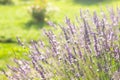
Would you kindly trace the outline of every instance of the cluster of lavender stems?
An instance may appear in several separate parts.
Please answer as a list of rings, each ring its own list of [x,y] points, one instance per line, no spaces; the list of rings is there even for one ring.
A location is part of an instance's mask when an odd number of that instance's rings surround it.
[[[119,39],[120,33],[119,29],[120,27],[120,8],[117,7],[115,10],[113,8],[109,8],[107,9],[108,13],[105,13],[102,9],[100,14],[98,14],[95,10],[92,15],[90,11],[89,13],[89,10],[80,10],[80,16],[76,16],[74,24],[68,17],[66,17],[64,26],[63,24],[61,24],[57,25],[51,22],[47,22],[55,28],[55,30],[59,30],[60,33],[56,35],[54,31],[52,30],[47,30],[49,31],[44,30],[44,34],[46,35],[48,45],[43,40],[37,41],[31,41],[31,46],[30,44],[29,50],[30,54],[28,54],[29,60],[24,60],[14,59],[16,66],[13,66],[7,65],[9,70],[7,71],[3,70],[4,76],[5,74],[8,79],[9,80],[118,80],[114,78],[120,77],[119,76],[120,70],[120,37]],[[19,43],[23,46],[22,42],[18,39]],[[118,76],[114,77],[116,75],[113,73],[117,73],[118,71]]]

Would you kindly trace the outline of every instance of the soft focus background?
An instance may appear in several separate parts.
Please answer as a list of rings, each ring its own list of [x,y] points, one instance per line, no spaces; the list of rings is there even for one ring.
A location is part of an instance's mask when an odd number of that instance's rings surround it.
[[[19,45],[16,37],[18,37],[22,40],[21,41],[29,43],[32,40],[39,40],[39,38],[46,40],[42,34],[43,34],[42,30],[45,29],[51,29],[52,27],[48,25],[48,22],[51,21],[55,23],[63,22],[66,15],[72,19],[76,17],[76,15],[79,15],[80,9],[88,9],[92,11],[94,11],[95,10],[99,12],[101,8],[102,9],[105,10],[107,6],[108,7],[116,7],[120,5],[120,0],[0,0],[0,69],[6,68],[6,64],[12,64],[10,61],[11,59],[15,57],[20,58],[23,56],[26,49],[21,48]],[[56,34],[58,33],[56,30]]]

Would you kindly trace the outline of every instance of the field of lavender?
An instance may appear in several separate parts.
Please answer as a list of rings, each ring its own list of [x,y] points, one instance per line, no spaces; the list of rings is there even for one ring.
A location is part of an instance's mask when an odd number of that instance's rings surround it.
[[[23,25],[31,18],[26,18],[26,13],[21,16],[25,17],[23,22],[21,17],[21,21],[16,22],[14,17],[13,22],[13,23],[17,23],[15,25],[10,23],[10,25],[8,22],[8,26],[10,26],[10,30],[6,30],[11,32],[8,33],[8,34],[15,30],[20,29],[20,30],[14,32],[21,32],[22,38],[18,36],[19,33],[13,36],[18,38],[14,38],[10,35],[11,39],[6,44],[6,41],[2,40],[1,42],[2,46],[0,45],[0,48],[8,48],[7,52],[5,52],[6,57],[1,53],[0,57],[1,61],[5,61],[4,65],[7,65],[7,67],[2,67],[1,65],[0,74],[1,74],[0,79],[5,80],[119,80],[120,78],[120,7],[115,4],[120,4],[120,1],[113,1],[106,7],[107,2],[101,1],[97,1],[93,0],[93,4],[89,1],[85,0],[86,1],[80,0],[72,0],[68,2],[68,0],[64,1],[65,0],[55,1],[57,0],[52,0],[50,1],[54,3],[53,4],[58,6],[59,10],[55,16],[51,16],[51,20],[47,20],[47,24],[37,23],[33,23],[32,25],[28,24],[32,28],[24,28],[28,25]],[[10,9],[7,5],[6,8],[13,10],[13,11],[19,8],[19,5],[26,7],[32,3],[26,5],[22,3],[17,5],[18,6],[11,6],[14,8]],[[4,28],[0,27],[4,31],[7,27],[6,25],[2,25],[5,26]],[[30,31],[30,37],[26,37],[28,31],[29,33]],[[45,28],[38,28],[38,25],[41,25]],[[0,38],[2,39],[4,35],[0,34]],[[5,39],[5,40],[10,39],[8,35]],[[16,26],[17,24],[18,28],[15,28],[11,26]],[[60,22],[63,21],[63,17],[65,17],[65,18],[64,22]],[[3,10],[4,6],[0,6]],[[98,5],[101,5],[102,3],[103,5],[98,7]],[[24,9],[25,8],[21,7],[21,12],[23,8]],[[3,50],[1,52],[5,51],[5,49],[1,49]],[[4,21],[5,19],[0,16]],[[25,34],[25,35],[22,33],[22,30]],[[16,47],[16,51],[14,48],[12,47]],[[10,53],[8,52],[13,53],[14,54],[8,54]],[[17,14],[15,16],[18,18]],[[10,16],[8,18],[12,19]],[[66,5],[64,4],[69,3]],[[32,23],[31,20],[30,23]],[[65,13],[68,12],[70,13]],[[40,33],[40,38],[39,36]]]
[[[118,6],[115,12],[113,8],[107,8],[108,14],[106,15],[105,11],[101,11],[101,17],[99,14],[99,17],[96,11],[94,11],[91,15],[89,11],[90,10],[80,10],[80,16],[76,16],[74,23],[67,17],[66,16],[65,23],[66,24],[61,24],[57,25],[52,23],[53,22],[49,22],[49,25],[53,26],[55,30],[60,30],[60,32],[58,35],[54,34],[54,31],[50,30],[46,31],[45,29],[43,33],[47,36],[48,40],[48,44],[45,44],[44,41],[40,41],[36,42],[37,41],[31,41],[31,44],[29,48],[30,54],[27,55],[29,59],[30,60],[20,59],[14,59],[16,66],[12,66],[8,65],[8,67],[9,71],[5,72],[7,71],[2,70],[4,74],[10,80],[25,80],[32,79],[39,80],[37,79],[46,80],[97,80],[119,80],[120,78],[120,33],[119,29],[120,17],[120,9]],[[18,41],[21,45],[21,46],[25,47],[22,42],[18,39]]]

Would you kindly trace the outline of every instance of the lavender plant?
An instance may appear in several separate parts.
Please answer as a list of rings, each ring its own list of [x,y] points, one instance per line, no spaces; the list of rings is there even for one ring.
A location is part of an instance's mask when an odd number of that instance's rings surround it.
[[[114,12],[113,8],[106,9],[108,10],[108,14],[107,14],[103,11],[101,11],[101,16],[98,16],[98,14],[95,10],[92,15],[88,10],[80,10],[80,16],[77,16],[74,23],[67,17],[66,16],[65,23],[66,24],[61,24],[57,25],[52,23],[53,22],[47,22],[55,28],[55,30],[59,30],[61,32],[57,35],[55,35],[54,31],[50,30],[46,31],[44,29],[44,33],[47,37],[48,44],[44,43],[44,41],[31,41],[31,46],[30,44],[29,50],[30,54],[27,56],[31,59],[27,60],[25,60],[13,59],[16,64],[16,66],[8,66],[9,71],[3,71],[6,76],[9,80],[32,80],[30,79],[36,80],[40,79],[41,80],[113,80],[119,80],[120,72],[120,37],[119,39],[120,34],[119,30],[120,14],[120,8],[117,8]],[[19,39],[19,42],[23,45]]]

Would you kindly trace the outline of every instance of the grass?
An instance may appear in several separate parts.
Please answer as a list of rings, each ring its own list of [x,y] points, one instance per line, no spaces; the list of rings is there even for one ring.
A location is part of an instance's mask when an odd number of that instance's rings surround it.
[[[39,40],[37,39],[41,38],[45,40],[45,38],[39,35],[43,34],[42,33],[42,30],[45,29],[50,29],[51,27],[46,24],[42,23],[37,23],[33,22],[31,17],[27,11],[28,10],[26,10],[28,6],[33,4],[33,2],[31,1],[27,1],[29,2],[22,0],[15,0],[15,5],[0,5],[0,64],[1,62],[0,68],[5,68],[6,64],[10,62],[8,61],[15,56],[14,52],[16,53],[18,57],[21,57],[25,54],[21,54],[25,51],[18,45],[16,38],[16,37],[20,37],[22,41],[27,42],[31,42],[29,41],[33,39],[35,40]],[[83,9],[90,9],[92,11],[97,10],[99,13],[100,9],[98,8],[102,7],[102,9],[105,9],[105,6],[109,5],[115,7],[120,4],[120,1],[118,0],[114,1],[114,0],[109,2],[109,0],[101,2],[93,0],[90,3],[90,0],[50,0],[48,1],[59,8],[59,10],[55,15],[55,16],[50,17],[50,20],[55,22],[57,23],[62,22],[65,17],[66,16],[67,16],[73,19],[77,13],[78,15],[79,13],[80,8]],[[57,30],[56,33],[58,33]]]

